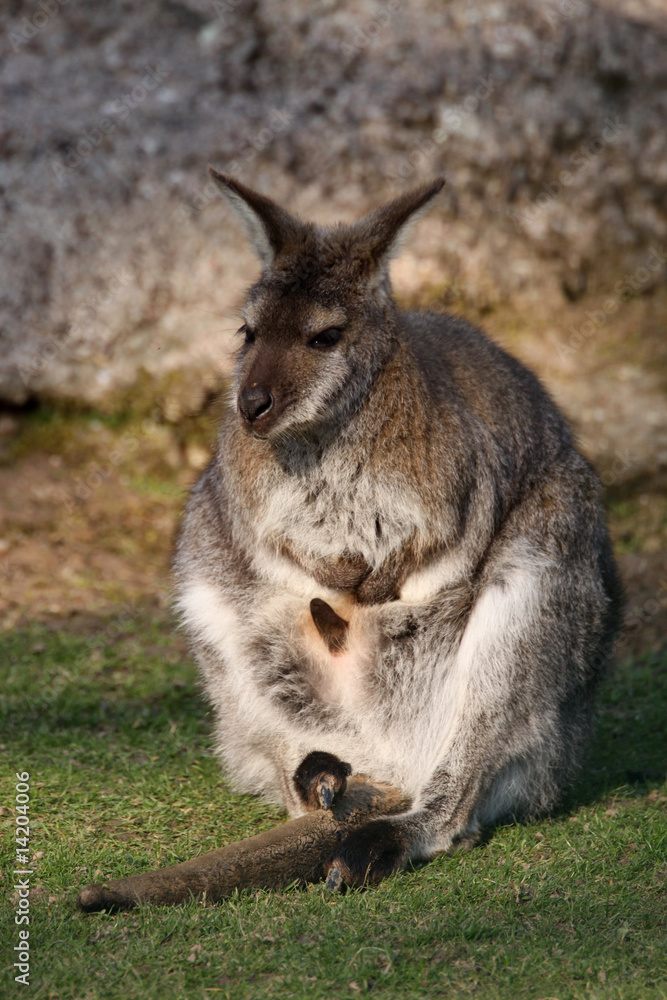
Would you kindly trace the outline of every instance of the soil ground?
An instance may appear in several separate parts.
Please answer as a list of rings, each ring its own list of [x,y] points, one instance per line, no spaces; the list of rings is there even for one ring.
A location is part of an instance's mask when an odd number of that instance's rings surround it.
[[[291,998],[372,995],[411,1000],[458,996],[487,1000],[539,1000],[665,1000],[664,924],[666,632],[664,413],[658,340],[650,338],[652,300],[629,303],[628,313],[570,354],[562,332],[586,320],[573,309],[555,325],[529,329],[519,316],[486,315],[486,328],[536,369],[572,418],[585,452],[594,459],[605,483],[610,527],[627,592],[626,630],[618,645],[616,668],[603,686],[598,726],[583,773],[559,811],[533,824],[502,826],[479,850],[448,857],[388,880],[375,890],[332,897],[319,885],[275,893],[246,891],[218,906],[144,907],[134,913],[82,915],[73,901],[82,885],[180,861],[279,823],[280,813],[249,796],[233,795],[214,755],[209,710],[198,693],[196,672],[170,609],[170,552],[188,490],[207,461],[224,392],[204,412],[171,424],[162,399],[120,415],[46,408],[0,415],[0,653],[3,699],[0,709],[0,815],[8,832],[14,809],[14,771],[25,766],[31,773],[31,993],[39,1000],[110,1000],[119,996],[148,1000]],[[0,908],[10,927],[16,909],[13,840],[0,840],[0,878],[6,888]],[[7,996],[14,987],[11,958],[0,969]]]
[[[133,615],[140,606],[167,612],[170,592],[169,559],[187,491],[207,462],[226,388],[222,385],[205,412],[171,423],[165,418],[163,400],[142,400],[142,411],[111,415],[43,408],[5,412],[0,418],[0,629],[39,621],[59,627],[94,628],[99,621]],[[665,345],[659,322],[665,308],[658,295],[629,302],[593,336],[576,338],[592,309],[574,305],[560,316],[531,326],[523,317],[498,311],[482,317],[482,323],[494,337],[538,372],[572,421],[584,452],[593,460],[605,484],[609,523],[627,593],[628,629],[623,641],[631,650],[657,647],[666,636],[667,574],[664,555],[667,548],[667,400],[664,393]],[[433,298],[416,292],[413,302],[433,306]],[[445,303],[455,312],[458,302]]]

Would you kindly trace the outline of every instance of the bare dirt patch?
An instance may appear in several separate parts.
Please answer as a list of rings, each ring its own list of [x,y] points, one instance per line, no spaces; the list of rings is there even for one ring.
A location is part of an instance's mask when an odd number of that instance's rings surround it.
[[[214,436],[212,419],[185,436],[182,428],[155,422],[129,422],[115,427],[93,416],[64,417],[57,414],[45,421],[31,414],[0,418],[0,429],[4,428],[5,465],[0,465],[0,628],[6,629],[38,621],[91,633],[106,628],[110,619],[130,622],[143,609],[166,615],[171,598],[170,559],[179,519],[188,491],[208,459],[207,438]],[[659,646],[666,633],[667,577],[664,558],[667,536],[661,474],[645,474],[639,483],[622,478],[608,490],[610,524],[628,597],[628,630],[621,647],[625,654]],[[579,412],[585,425],[585,405]]]

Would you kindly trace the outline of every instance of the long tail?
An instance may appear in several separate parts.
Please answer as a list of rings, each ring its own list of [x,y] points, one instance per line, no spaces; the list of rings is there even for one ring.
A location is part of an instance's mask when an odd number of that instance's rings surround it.
[[[393,814],[407,810],[411,804],[392,787],[372,783],[355,776],[349,782],[345,792],[330,810],[315,810],[273,829],[173,866],[121,879],[86,886],[77,897],[78,906],[85,912],[128,909],[147,902],[162,905],[179,905],[194,899],[216,902],[243,888],[279,889],[295,882],[307,883],[323,880],[326,865],[338,844],[347,831],[376,816]]]

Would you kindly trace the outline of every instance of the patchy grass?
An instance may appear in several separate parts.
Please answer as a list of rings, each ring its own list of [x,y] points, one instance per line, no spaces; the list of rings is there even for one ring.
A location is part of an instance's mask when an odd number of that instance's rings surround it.
[[[667,551],[667,506],[664,492],[638,490],[628,496],[617,498],[612,495],[608,500],[608,512],[614,536],[615,552],[619,555],[636,552],[643,553],[658,553]]]
[[[0,435],[0,628],[10,628],[47,615],[65,616],[72,613],[111,612],[114,602],[135,602],[150,594],[166,604],[168,597],[170,552],[179,517],[190,486],[208,461],[216,427],[210,414],[190,418],[177,427],[165,421],[159,412],[141,419],[127,414],[108,417],[94,411],[63,413],[45,407],[9,420],[11,431]]]
[[[73,909],[74,894],[86,882],[172,863],[268,827],[282,817],[252,798],[233,795],[222,779],[210,749],[208,712],[198,693],[195,675],[172,624],[162,618],[124,617],[99,622],[94,633],[37,626],[2,635],[0,654],[3,694],[1,731],[3,919],[0,995],[16,996],[22,987],[13,981],[13,810],[15,771],[30,771],[32,876],[30,940],[32,997],[57,1000],[239,998],[353,997],[363,994],[397,998],[472,997],[499,1000],[521,998],[667,998],[665,927],[667,837],[664,722],[667,709],[667,657],[651,654],[625,662],[605,686],[600,724],[585,772],[561,813],[528,826],[498,827],[483,846],[398,875],[370,891],[331,897],[323,888],[247,893],[214,907],[146,908],[128,914],[83,916]]]
[[[217,424],[222,408],[224,395],[222,388],[206,410],[183,416],[175,424],[165,418],[163,401],[155,399],[150,411],[142,414],[126,409],[109,414],[93,409],[59,408],[43,405],[16,418],[17,430],[0,456],[2,464],[10,466],[22,458],[39,453],[60,457],[67,466],[82,472],[90,465],[109,462],[121,472],[131,471],[138,464],[142,470],[165,479],[173,478],[175,469],[184,464],[183,453],[186,446],[209,447],[215,438]]]
[[[16,771],[30,771],[32,855],[31,995],[42,1000],[251,998],[352,997],[361,994],[406,998],[473,996],[482,999],[667,998],[665,950],[667,657],[656,652],[629,655],[659,645],[664,594],[664,500],[656,483],[634,484],[608,492],[610,524],[629,588],[630,634],[622,648],[622,664],[605,687],[601,721],[587,767],[561,812],[534,825],[498,827],[483,847],[400,874],[372,891],[332,898],[319,886],[279,893],[245,893],[217,907],[147,908],[129,914],[84,916],[74,910],[75,892],[88,882],[173,863],[266,828],[283,819],[273,808],[230,792],[210,751],[209,716],[181,638],[167,618],[169,549],[187,489],[206,460],[215,422],[209,415],[175,426],[158,415],[68,413],[43,409],[21,418],[0,459],[0,511],[4,518],[0,588],[14,632],[0,633],[0,783],[4,936],[0,962],[0,997],[17,995],[11,956],[16,939],[12,839]],[[37,616],[53,624],[25,626]]]

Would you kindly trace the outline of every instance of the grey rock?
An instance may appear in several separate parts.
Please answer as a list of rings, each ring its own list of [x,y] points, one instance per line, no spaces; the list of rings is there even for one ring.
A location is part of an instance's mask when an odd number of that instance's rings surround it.
[[[454,285],[489,302],[558,304],[608,284],[612,276],[639,265],[667,236],[664,188],[667,177],[667,19],[663,2],[563,0],[440,4],[437,0],[274,4],[259,0],[78,4],[49,3],[45,22],[34,5],[14,0],[0,36],[2,115],[0,119],[0,399],[19,405],[33,396],[95,403],[135,392],[146,378],[150,385],[187,383],[187,393],[166,399],[173,415],[198,405],[230,362],[239,296],[256,268],[230,215],[206,180],[210,161],[307,216],[352,219],[410,183],[443,171],[449,183],[439,213],[422,224],[419,261],[408,253],[394,273],[399,292]],[[664,267],[650,281],[663,282]]]

